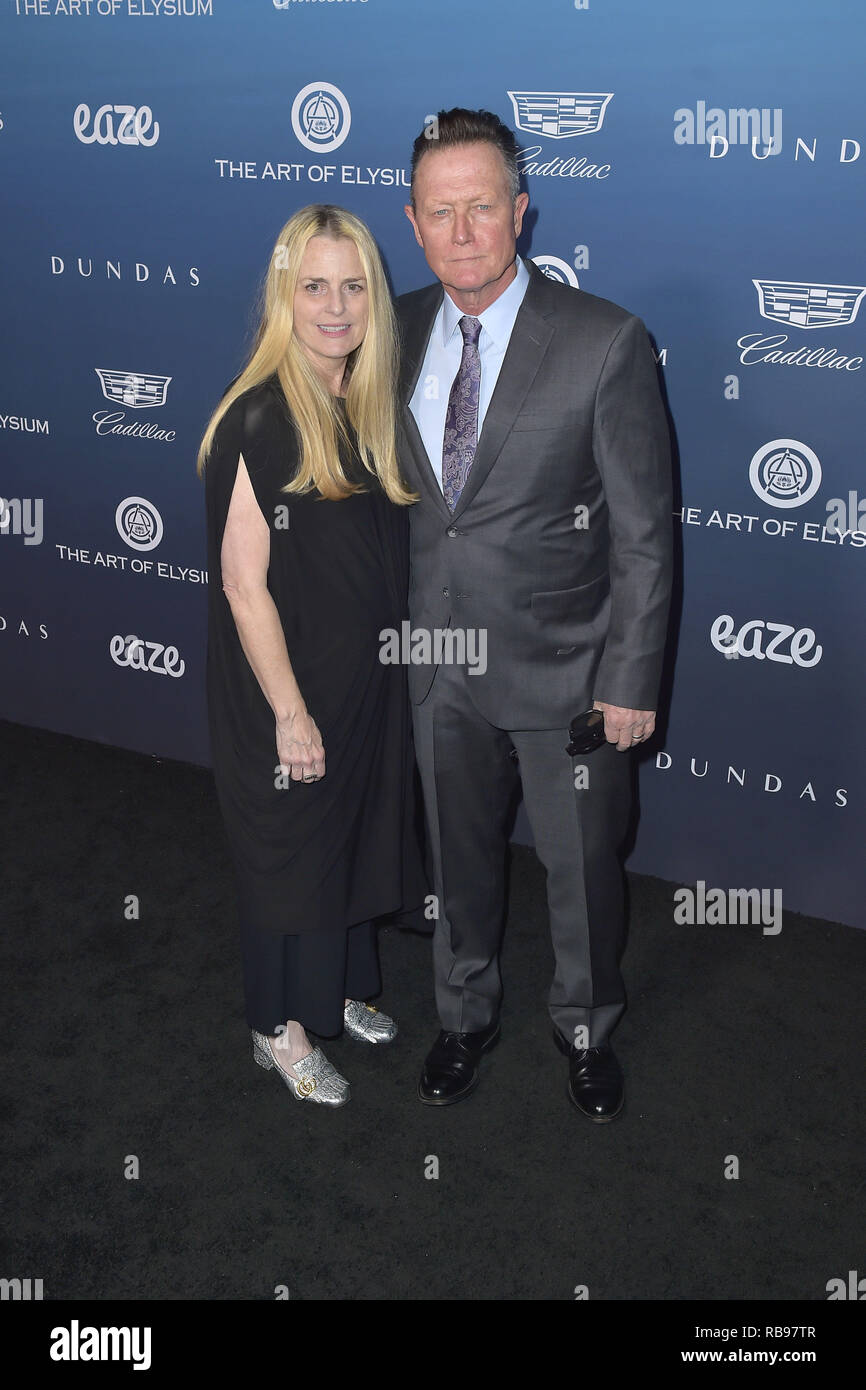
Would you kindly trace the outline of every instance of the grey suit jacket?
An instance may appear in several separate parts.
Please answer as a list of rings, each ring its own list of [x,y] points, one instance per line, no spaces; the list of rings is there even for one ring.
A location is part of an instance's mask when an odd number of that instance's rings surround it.
[[[440,283],[402,296],[396,301],[402,341],[400,455],[404,475],[421,500],[410,509],[411,565],[409,607],[412,629],[485,629],[487,671],[468,677],[474,702],[487,720],[507,730],[560,728],[595,699],[630,708],[655,709],[667,625],[672,569],[672,508],[669,434],[653,355],[643,322],[613,303],[550,280],[526,260],[530,278],[485,418],[468,478],[453,515],[447,507],[408,404],[417,383],[433,321],[444,296]],[[435,673],[435,664],[409,665],[410,695],[416,704],[425,697]]]

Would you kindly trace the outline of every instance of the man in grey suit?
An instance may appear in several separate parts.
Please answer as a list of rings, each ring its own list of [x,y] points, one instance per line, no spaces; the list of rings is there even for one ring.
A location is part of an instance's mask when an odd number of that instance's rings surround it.
[[[552,281],[515,252],[529,195],[520,191],[515,135],[491,113],[454,108],[414,141],[411,203],[404,209],[438,283],[397,300],[403,344],[401,463],[421,501],[411,509],[410,619],[413,643],[427,633],[435,660],[409,666],[416,746],[431,840],[438,914],[434,936],[435,993],[442,1030],[424,1064],[418,1094],[427,1105],[451,1105],[475,1089],[482,1055],[498,1041],[507,818],[518,775],[537,853],[547,871],[547,898],[556,966],[548,1001],[556,1043],[569,1057],[569,1096],[580,1112],[596,1122],[611,1120],[623,1107],[623,1077],[609,1040],[626,1004],[618,962],[624,935],[623,878],[618,856],[629,818],[631,773],[628,751],[652,735],[669,606],[672,520],[669,437],[653,356],[643,322],[612,303]],[[603,711],[603,742],[594,750],[568,756],[570,722],[589,709]]]

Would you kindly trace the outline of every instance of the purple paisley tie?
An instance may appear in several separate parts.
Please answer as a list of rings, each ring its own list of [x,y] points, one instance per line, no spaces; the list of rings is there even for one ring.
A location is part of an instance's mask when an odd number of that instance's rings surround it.
[[[478,342],[482,326],[478,318],[465,315],[458,320],[464,343],[460,367],[451,388],[445,422],[442,463],[443,494],[449,509],[454,511],[464,486],[476,449],[481,370]]]

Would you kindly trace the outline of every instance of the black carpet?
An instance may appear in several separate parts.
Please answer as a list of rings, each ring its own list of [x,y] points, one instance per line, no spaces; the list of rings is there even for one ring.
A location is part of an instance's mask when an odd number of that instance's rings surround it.
[[[826,1281],[863,1267],[863,974],[866,932],[786,913],[781,934],[766,937],[759,926],[676,926],[669,883],[631,876],[631,928],[624,966],[631,1004],[614,1040],[626,1074],[626,1110],[612,1125],[592,1126],[567,1103],[565,1059],[553,1048],[545,1002],[552,966],[541,869],[531,849],[513,847],[502,1034],[473,1097],[453,1108],[423,1108],[414,1093],[420,1065],[439,1028],[432,1001],[428,938],[391,929],[382,930],[383,1008],[398,1017],[401,1032],[392,1048],[369,1049],[342,1038],[325,1049],[354,1087],[350,1104],[335,1112],[295,1101],[275,1075],[254,1067],[243,1012],[231,873],[210,772],[0,722],[4,1013],[2,1118],[4,1122],[3,1275],[43,1279],[45,1299],[273,1300],[279,1285],[300,1300],[572,1300],[579,1285],[597,1300],[827,1299]],[[124,917],[128,894],[139,898],[139,920]],[[727,1156],[739,1159],[739,1178],[725,1178]]]

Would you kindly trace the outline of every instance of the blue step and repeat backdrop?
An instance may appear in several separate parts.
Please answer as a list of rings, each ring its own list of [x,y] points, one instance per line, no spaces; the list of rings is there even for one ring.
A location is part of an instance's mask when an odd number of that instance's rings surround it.
[[[3,0],[0,21],[3,341],[0,386],[0,647],[3,718],[201,765],[209,762],[204,695],[206,572],[203,494],[193,463],[205,420],[249,347],[255,299],[279,229],[295,208],[315,200],[344,203],[372,226],[398,294],[431,280],[404,213],[411,142],[430,114],[449,105],[487,106],[517,129],[533,212],[521,249],[553,277],[621,304],[644,318],[654,342],[678,451],[677,539],[683,575],[663,727],[640,771],[641,820],[629,867],[681,882],[781,888],[785,907],[863,927],[864,671],[863,579],[866,569],[864,177],[866,173],[863,9],[852,0],[731,0],[717,7],[681,0],[232,0]]]

